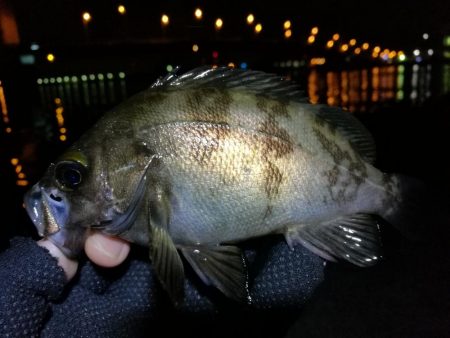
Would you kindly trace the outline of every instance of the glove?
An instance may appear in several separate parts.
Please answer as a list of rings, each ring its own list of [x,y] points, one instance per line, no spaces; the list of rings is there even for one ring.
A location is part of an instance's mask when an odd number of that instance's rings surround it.
[[[118,267],[110,269],[98,267],[86,260],[81,263],[79,274],[64,288],[63,272],[47,252],[28,239],[16,239],[9,250],[0,256],[0,271],[1,283],[7,284],[12,278],[9,274],[22,283],[11,285],[8,292],[24,299],[18,303],[11,299],[2,300],[0,315],[0,335],[23,336],[40,334],[44,337],[79,336],[88,337],[136,337],[154,335],[161,331],[166,335],[179,333],[211,336],[211,329],[222,336],[225,332],[236,335],[254,333],[258,327],[265,336],[268,330],[280,330],[280,325],[272,326],[274,315],[283,314],[284,325],[288,327],[322,280],[324,267],[323,260],[300,246],[291,251],[281,238],[268,238],[246,244],[244,249],[248,260],[250,293],[252,298],[252,305],[239,304],[227,299],[214,288],[205,286],[192,271],[187,269],[185,285],[185,299],[179,307],[175,308],[155,277],[145,249],[134,248],[126,261]],[[47,283],[42,283],[42,274],[49,276]],[[14,257],[14,264],[10,264],[9,257]],[[12,306],[14,314],[6,311]],[[24,263],[27,269],[19,269]],[[35,315],[28,314],[31,308]],[[273,320],[260,320],[266,317]],[[6,292],[2,287],[0,294]]]

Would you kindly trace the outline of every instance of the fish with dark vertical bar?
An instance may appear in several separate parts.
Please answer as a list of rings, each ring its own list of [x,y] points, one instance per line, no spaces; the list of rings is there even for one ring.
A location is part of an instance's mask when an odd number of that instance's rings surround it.
[[[232,299],[249,300],[244,258],[237,244],[247,239],[273,234],[283,234],[290,246],[300,243],[327,260],[344,260],[363,267],[372,265],[380,258],[380,238],[376,215],[394,224],[402,218],[402,205],[406,202],[402,193],[404,180],[395,175],[384,174],[374,167],[375,149],[372,137],[352,115],[337,108],[309,104],[295,84],[264,72],[219,68],[201,67],[180,75],[173,72],[155,82],[152,87],[136,95],[106,114],[56,161],[50,165],[46,174],[25,196],[26,208],[40,235],[52,241],[69,256],[76,256],[82,249],[88,229],[94,229],[148,247],[151,261],[162,284],[174,301],[180,300],[183,294],[184,270],[183,255],[204,283],[214,286]]]

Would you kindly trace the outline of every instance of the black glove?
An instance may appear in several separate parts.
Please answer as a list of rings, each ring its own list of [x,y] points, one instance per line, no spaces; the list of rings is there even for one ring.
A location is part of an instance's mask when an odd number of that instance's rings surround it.
[[[281,238],[269,238],[247,244],[245,252],[248,259],[250,290],[253,301],[251,305],[239,304],[227,299],[214,288],[205,286],[192,271],[187,273],[185,298],[183,304],[175,309],[154,275],[145,250],[134,249],[125,263],[113,269],[100,268],[85,260],[81,265],[79,273],[64,290],[64,273],[49,254],[29,239],[16,239],[9,250],[0,255],[0,335],[20,336],[38,334],[53,337],[69,336],[98,337],[121,337],[158,336],[160,331],[166,335],[179,333],[199,336],[224,335],[245,336],[245,331],[255,333],[256,329],[266,334],[268,330],[280,330],[280,323],[273,325],[274,315],[283,320],[286,329],[323,278],[324,261],[300,246],[291,251]]]

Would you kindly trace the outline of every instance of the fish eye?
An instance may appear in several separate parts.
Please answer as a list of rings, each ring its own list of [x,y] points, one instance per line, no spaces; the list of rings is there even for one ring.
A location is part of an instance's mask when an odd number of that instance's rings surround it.
[[[57,164],[55,170],[55,178],[57,182],[63,190],[73,190],[79,186],[82,182],[85,171],[85,167],[81,164],[75,161],[65,161]]]

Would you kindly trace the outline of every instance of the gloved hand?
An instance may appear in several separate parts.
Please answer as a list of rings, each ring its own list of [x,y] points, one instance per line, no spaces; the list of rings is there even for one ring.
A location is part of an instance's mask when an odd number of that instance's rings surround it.
[[[214,328],[218,333],[231,332],[243,333],[246,329],[234,327],[236,322],[260,321],[260,328],[269,327],[258,319],[280,311],[300,309],[323,278],[323,260],[301,247],[290,250],[282,239],[273,237],[245,244],[245,252],[248,260],[250,291],[253,301],[251,305],[238,304],[227,299],[215,289],[206,286],[187,268],[185,299],[181,306],[175,309],[154,275],[145,250],[134,247],[126,261],[115,268],[102,268],[86,260],[80,262],[79,272],[65,288],[63,271],[46,251],[38,247],[30,240],[22,239],[13,241],[12,247],[0,256],[0,335],[20,336],[38,334],[50,337],[71,336],[134,337],[156,335],[159,329],[166,333],[185,333],[198,328],[197,336],[213,334],[206,328]],[[111,267],[127,256],[129,246],[121,242],[111,244],[103,236],[87,240],[85,251],[91,260]],[[67,278],[73,277],[77,263],[66,259],[50,246],[50,250],[59,260],[59,265],[64,267]],[[233,320],[221,322],[222,316]],[[91,240],[98,240],[97,245],[92,245]],[[13,297],[5,297],[5,292]],[[168,326],[167,321],[175,324]],[[293,311],[294,318],[298,312]],[[180,322],[190,326],[183,326]]]

